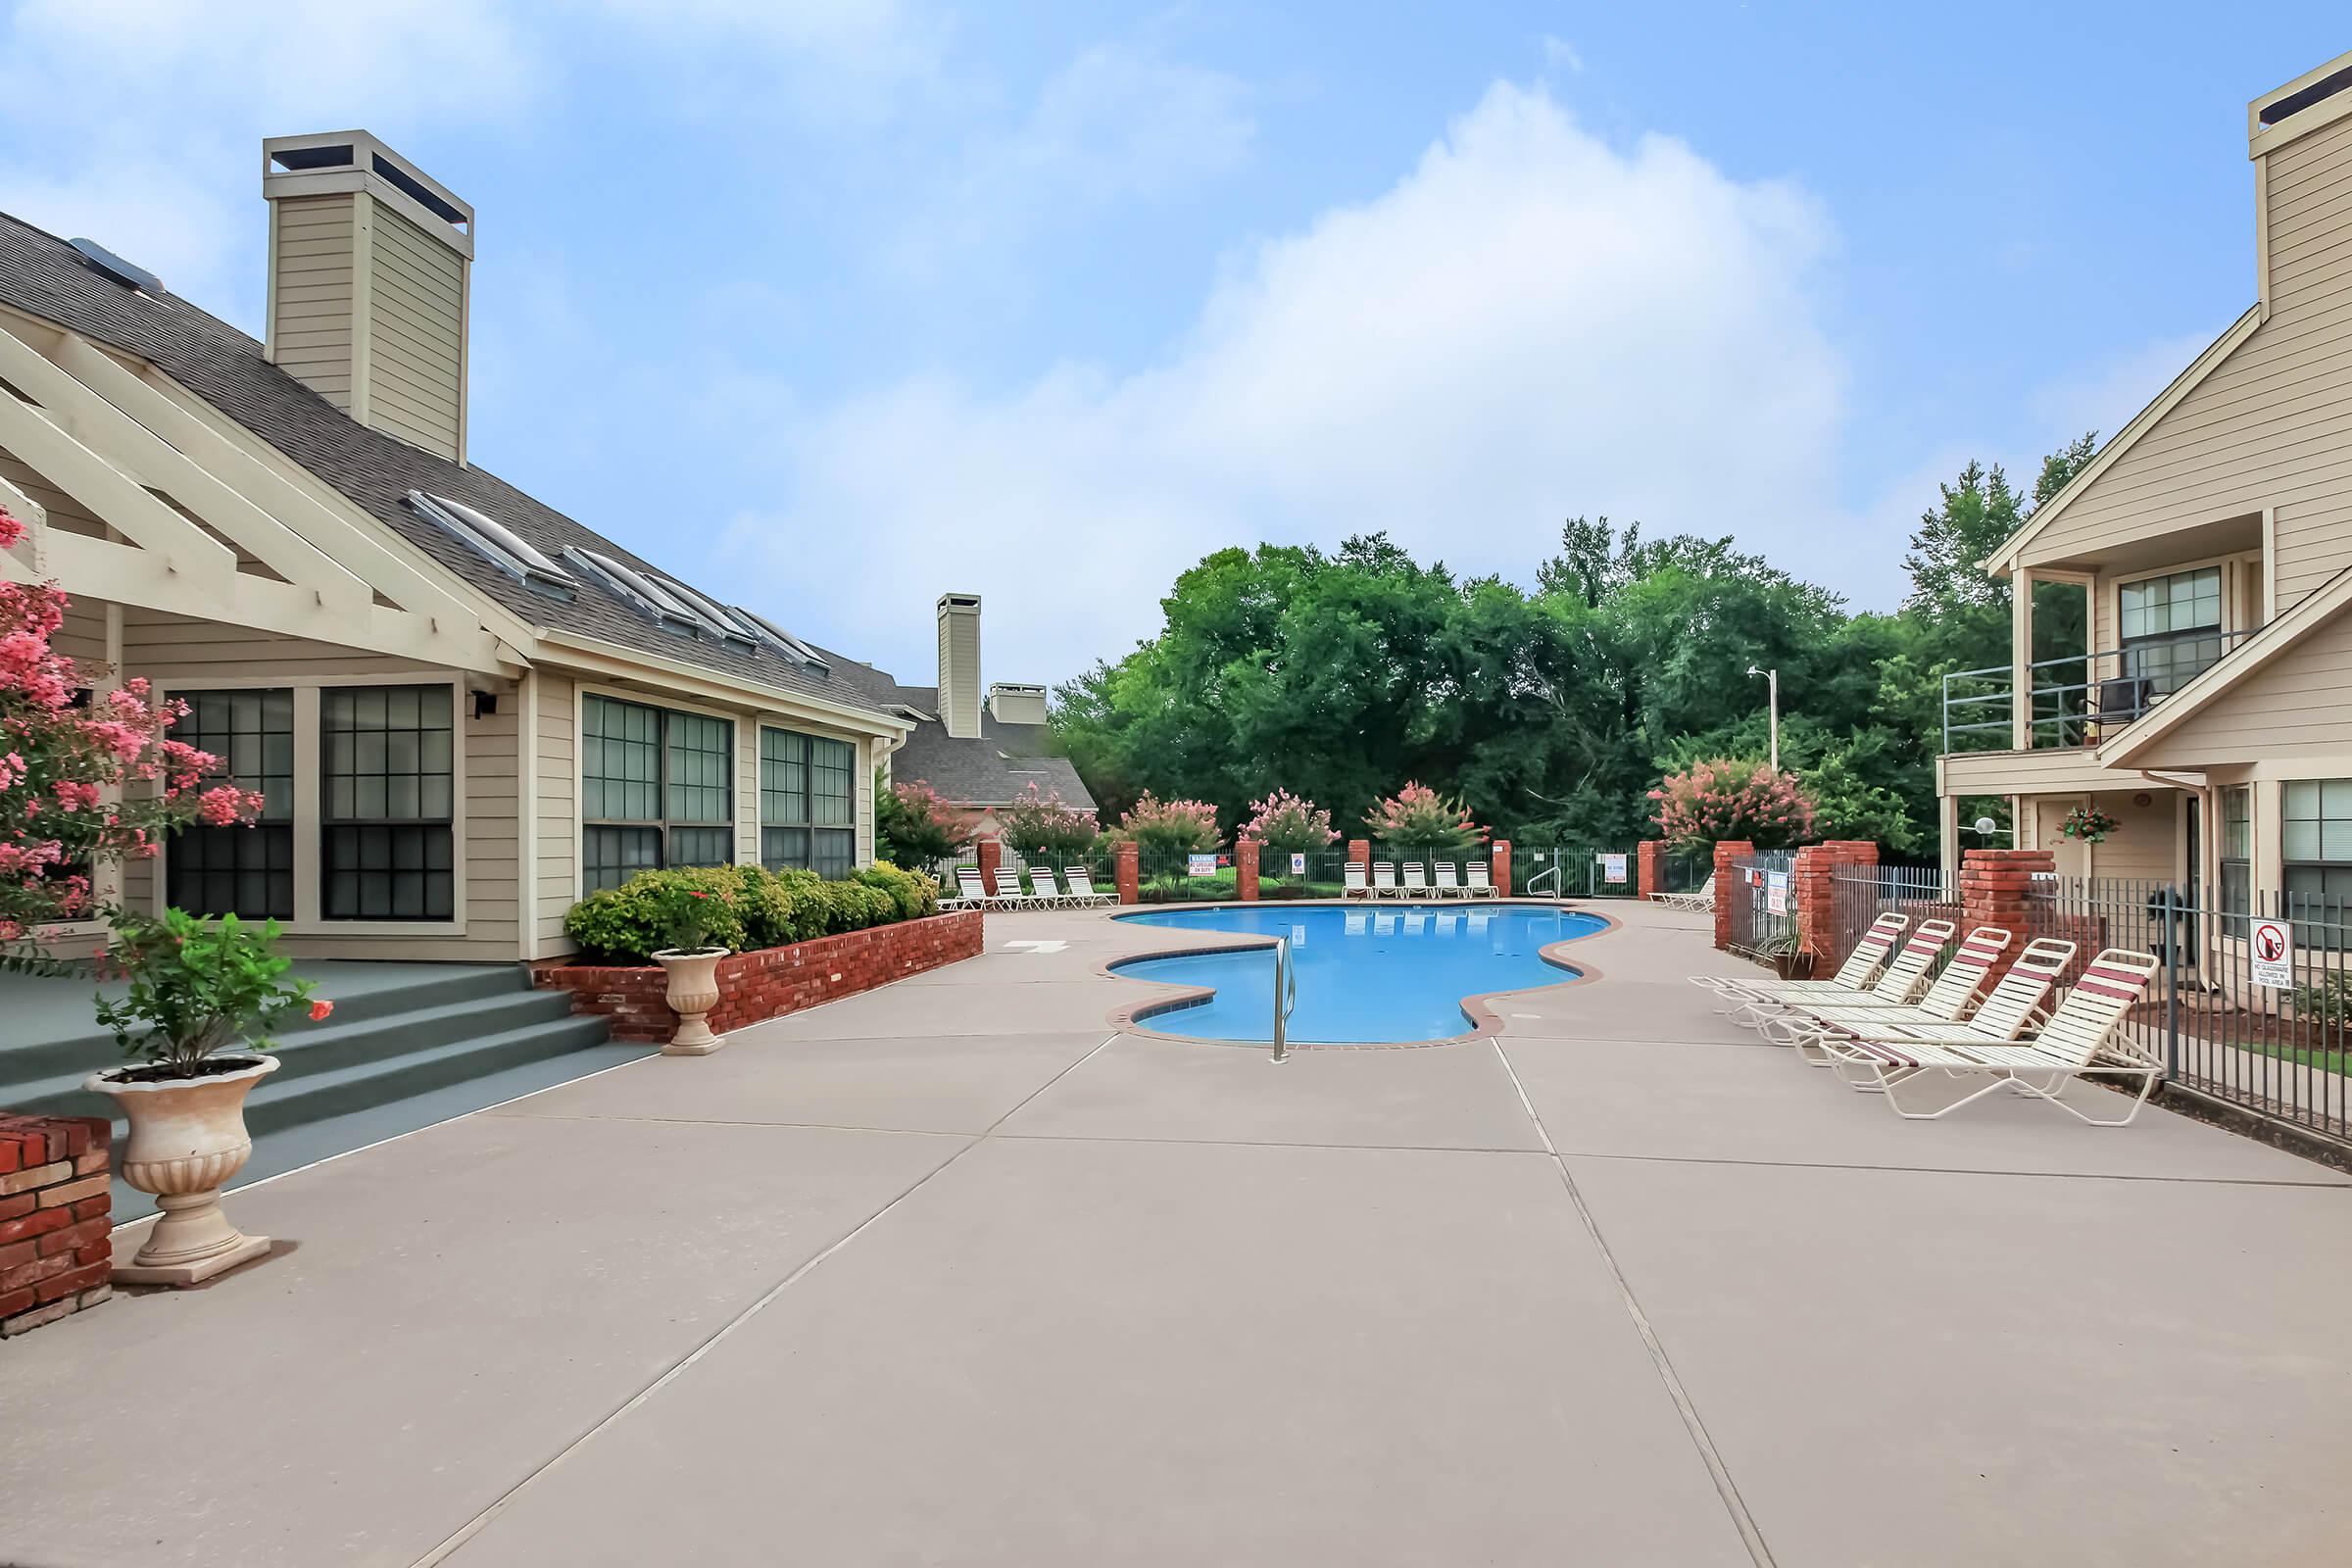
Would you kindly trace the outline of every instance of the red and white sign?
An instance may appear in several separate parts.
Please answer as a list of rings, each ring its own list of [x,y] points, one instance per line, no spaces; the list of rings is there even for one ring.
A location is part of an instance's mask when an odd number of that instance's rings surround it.
[[[2292,985],[2292,937],[2289,922],[2276,919],[2259,919],[2251,922],[2249,936],[2252,981],[2259,986],[2275,989],[2289,989]]]

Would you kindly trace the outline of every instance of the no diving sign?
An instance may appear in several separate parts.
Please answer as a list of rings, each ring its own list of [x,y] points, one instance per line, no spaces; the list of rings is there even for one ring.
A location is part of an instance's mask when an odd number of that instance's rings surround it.
[[[2291,931],[2287,921],[2273,919],[2258,919],[2251,923],[2249,942],[2252,981],[2259,986],[2276,989],[2286,989],[2292,987]]]

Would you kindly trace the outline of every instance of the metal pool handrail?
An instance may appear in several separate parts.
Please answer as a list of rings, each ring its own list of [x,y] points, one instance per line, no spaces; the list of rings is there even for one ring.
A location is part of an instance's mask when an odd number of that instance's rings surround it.
[[[1274,938],[1275,979],[1271,1059],[1278,1064],[1287,1060],[1287,1023],[1296,1004],[1296,986],[1295,971],[1291,962],[1288,937]]]
[[[1549,891],[1553,898],[1561,897],[1561,877],[1563,862],[1556,862],[1550,866],[1531,876],[1524,885],[1524,892],[1530,896],[1536,895],[1540,884],[1549,881],[1551,885]]]

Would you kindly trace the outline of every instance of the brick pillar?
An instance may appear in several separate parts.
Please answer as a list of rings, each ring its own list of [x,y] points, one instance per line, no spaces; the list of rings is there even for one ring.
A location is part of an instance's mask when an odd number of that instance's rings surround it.
[[[1237,878],[1237,896],[1242,902],[1256,902],[1259,897],[1259,844],[1246,837],[1237,838],[1233,853]]]
[[[1661,890],[1662,864],[1666,846],[1664,841],[1641,841],[1637,853],[1637,896],[1643,900],[1653,899]]]
[[[1879,856],[1878,846],[1872,841],[1829,841],[1798,849],[1791,874],[1791,890],[1803,950],[1811,957],[1815,973],[1824,973],[1840,963],[1861,933],[1842,931],[1838,918],[1838,882],[1840,873],[1855,867],[1876,867]]]
[[[1140,845],[1130,840],[1114,844],[1114,873],[1118,902],[1122,905],[1135,905],[1140,903]]]
[[[976,847],[980,878],[986,891],[993,897],[999,890],[998,879],[1001,871],[1003,852],[1002,841],[993,838],[979,840]]]
[[[1735,885],[1734,862],[1751,857],[1755,849],[1751,841],[1721,841],[1714,848],[1713,869],[1716,880],[1716,893],[1714,908],[1714,946],[1720,951],[1729,951],[1731,944],[1730,900],[1736,895],[1745,897],[1745,890]]]
[[[1348,859],[1352,863],[1362,868],[1368,881],[1371,858],[1371,845],[1368,839],[1350,839],[1348,845]]]
[[[105,1300],[111,1293],[112,1257],[109,1160],[110,1123],[103,1117],[35,1117],[0,1112],[0,1338],[12,1337]]]
[[[1511,897],[1513,891],[1511,877],[1511,845],[1509,841],[1497,840],[1492,844],[1492,879],[1500,896],[1506,898]]]
[[[2055,871],[2053,850],[2012,850],[1972,848],[1965,851],[1961,875],[1962,934],[1987,923],[2013,932],[2013,942],[1994,962],[1985,983],[1987,990],[1998,981],[2033,935],[2028,902],[2035,874]]]

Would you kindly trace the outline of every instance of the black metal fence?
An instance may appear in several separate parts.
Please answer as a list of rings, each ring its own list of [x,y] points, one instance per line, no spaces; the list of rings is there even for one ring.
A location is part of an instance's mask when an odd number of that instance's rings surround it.
[[[1538,848],[1532,852],[1520,885],[1538,896],[1552,894],[1560,897],[1593,899],[1638,897],[1639,854],[1637,846],[1586,845]],[[1544,873],[1557,868],[1557,878],[1545,877]]]
[[[2168,1085],[2352,1151],[2352,909],[2344,902],[2292,895],[2248,898],[2230,907],[2203,892],[2158,881],[2041,877],[2029,897],[2013,950],[2040,937],[2071,941],[2077,950],[2061,980],[2060,997],[2101,950],[2120,947],[2164,960],[2155,980],[2119,1027],[2132,1049],[2165,1065]],[[1918,920],[1942,916],[1966,933],[1959,898],[1931,867],[1845,867],[1834,876],[1837,939],[1823,949],[1823,964],[1835,966],[1878,913],[1893,907]]]
[[[1792,875],[1794,852],[1758,852],[1749,858],[1733,862],[1730,886],[1719,881],[1716,893],[1718,906],[1727,909],[1731,949],[1769,961],[1794,952],[1797,942],[1796,902]]]

